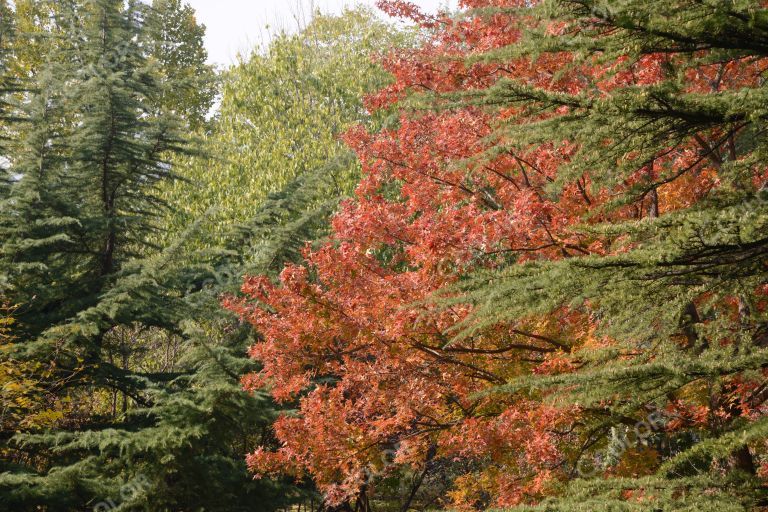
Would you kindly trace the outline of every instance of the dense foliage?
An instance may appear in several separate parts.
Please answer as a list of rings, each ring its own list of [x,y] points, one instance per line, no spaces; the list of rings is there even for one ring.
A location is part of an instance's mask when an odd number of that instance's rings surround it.
[[[59,3],[39,29],[49,31],[43,60],[35,62],[23,50],[30,32],[17,32],[18,47],[10,49],[21,69],[34,70],[33,76],[23,76],[27,92],[16,94],[12,105],[20,122],[13,126],[1,219],[3,295],[15,307],[11,343],[3,345],[3,366],[14,371],[4,374],[4,394],[10,390],[11,414],[3,424],[0,502],[5,510],[83,510],[111,502],[126,510],[153,506],[160,510],[217,505],[211,491],[254,505],[265,503],[265,496],[276,496],[270,486],[250,484],[233,438],[256,431],[270,419],[265,399],[238,393],[236,377],[225,377],[224,370],[235,374],[245,368],[226,359],[238,345],[228,347],[186,331],[185,316],[194,310],[183,292],[190,286],[191,270],[170,266],[175,250],[172,245],[160,251],[146,243],[162,216],[162,205],[156,193],[156,184],[174,177],[166,156],[186,150],[185,119],[165,106],[170,77],[162,77],[146,43],[148,22],[156,13],[139,4],[99,0],[77,3]],[[229,423],[232,410],[250,430]],[[202,357],[200,344],[216,355]],[[28,11],[15,11],[21,21]]]
[[[243,391],[239,376],[257,369],[245,353],[254,333],[219,306],[219,294],[235,291],[247,270],[267,272],[297,258],[300,246],[328,231],[325,222],[342,194],[326,171],[344,168],[349,177],[357,167],[351,155],[338,149],[332,161],[296,154],[296,169],[282,185],[253,192],[262,202],[219,223],[214,233],[204,209],[186,215],[194,189],[214,190],[217,178],[197,172],[212,161],[211,145],[199,142],[248,112],[251,105],[233,105],[225,92],[226,113],[209,119],[217,82],[202,45],[203,30],[188,5],[172,0],[144,3],[115,0],[88,0],[72,2],[22,1],[0,4],[3,27],[0,43],[1,100],[0,217],[0,430],[0,510],[62,511],[103,510],[273,510],[312,495],[312,488],[280,480],[252,480],[243,457],[256,446],[275,443],[270,426],[278,414],[268,395]],[[343,19],[321,17],[318,22],[337,27],[340,36],[357,34],[374,21],[370,13],[351,12]],[[360,104],[359,82],[336,83],[334,75],[314,79],[315,88],[333,87],[350,102]],[[357,76],[383,85],[385,73],[358,49]],[[302,58],[303,47],[294,44],[281,51],[283,60]],[[242,81],[270,79],[271,69],[254,68]],[[359,106],[348,123],[366,119]],[[316,59],[316,67],[338,54]],[[277,49],[289,39],[287,35],[274,43]]]
[[[370,9],[360,7],[343,11],[339,16],[316,14],[308,25],[297,32],[276,34],[267,47],[242,57],[239,63],[222,73],[221,102],[212,129],[203,135],[202,142],[210,158],[179,159],[176,164],[184,168],[187,181],[167,183],[162,195],[174,208],[176,214],[168,219],[171,226],[179,229],[204,216],[209,218],[206,233],[209,238],[222,237],[232,223],[248,223],[257,212],[262,200],[270,193],[279,193],[295,179],[306,173],[320,172],[324,175],[315,194],[324,200],[350,195],[359,175],[359,166],[339,136],[353,124],[379,122],[369,117],[363,106],[362,97],[387,84],[389,76],[372,58],[380,51],[409,44],[408,33],[395,30],[392,26],[378,19]],[[239,248],[240,253],[247,254],[247,249]]]
[[[225,71],[209,66],[196,13],[181,0],[0,0],[0,510],[51,512],[94,510],[367,512],[371,510],[724,511],[768,510],[768,343],[766,74],[768,70],[768,3],[762,0],[460,0],[460,11],[425,14],[407,0],[380,0],[379,7],[405,24],[391,24],[362,6],[333,17],[316,13],[306,25],[275,36]]]
[[[372,498],[402,507],[517,507],[526,510],[752,510],[766,506],[766,398],[765,205],[766,5],[758,1],[464,0],[462,15],[430,17],[403,1],[380,2],[388,12],[418,21],[429,38],[417,49],[395,52],[383,61],[396,82],[366,100],[372,110],[399,106],[399,121],[379,130],[352,128],[345,137],[363,165],[363,181],[334,218],[330,242],[305,251],[305,261],[285,267],[278,283],[257,275],[246,280],[242,297],[225,301],[264,335],[250,352],[264,367],[243,380],[249,390],[269,389],[276,400],[297,406],[299,415],[283,415],[274,425],[280,449],[260,448],[248,458],[256,474],[311,475],[331,505],[367,509]],[[391,479],[404,483],[392,496]]]

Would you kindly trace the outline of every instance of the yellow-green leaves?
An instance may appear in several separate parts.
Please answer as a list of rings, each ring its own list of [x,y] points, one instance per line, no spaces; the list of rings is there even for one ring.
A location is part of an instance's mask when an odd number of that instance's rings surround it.
[[[352,125],[371,121],[363,106],[363,96],[378,89],[390,79],[374,58],[381,49],[404,44],[409,36],[376,18],[371,9],[357,8],[336,16],[316,15],[310,24],[298,34],[278,34],[264,51],[256,51],[248,58],[224,73],[220,111],[212,130],[203,137],[203,148],[212,158],[185,158],[174,162],[177,173],[187,179],[167,186],[163,194],[176,212],[169,220],[171,233],[178,233],[189,223],[214,208],[210,230],[215,236],[234,224],[250,219],[266,196],[281,189],[294,178],[309,170],[318,169],[347,151],[338,137]],[[357,166],[354,162],[345,168],[335,168],[329,197],[351,192],[357,177]]]

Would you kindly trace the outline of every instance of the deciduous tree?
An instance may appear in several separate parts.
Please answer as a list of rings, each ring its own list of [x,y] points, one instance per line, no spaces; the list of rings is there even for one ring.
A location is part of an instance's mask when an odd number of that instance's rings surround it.
[[[452,475],[441,503],[473,508],[520,506],[527,510],[577,509],[750,510],[764,502],[762,467],[765,448],[764,243],[764,139],[765,5],[761,2],[604,2],[557,0],[543,2],[466,0],[467,16],[426,16],[406,1],[381,2],[391,13],[411,17],[431,35],[419,49],[396,52],[384,61],[397,80],[368,99],[370,109],[399,105],[399,121],[380,130],[352,129],[345,136],[363,164],[363,179],[334,220],[331,243],[306,251],[304,263],[285,267],[278,284],[259,276],[246,280],[243,298],[228,298],[225,304],[255,325],[264,336],[250,351],[264,368],[243,380],[248,389],[269,389],[277,400],[298,405],[299,415],[282,417],[275,425],[281,449],[256,451],[248,460],[255,472],[312,475],[332,505],[355,501],[364,507],[377,485],[403,467]],[[636,429],[646,432],[629,445],[621,440]],[[401,502],[406,510],[419,490],[417,486]]]

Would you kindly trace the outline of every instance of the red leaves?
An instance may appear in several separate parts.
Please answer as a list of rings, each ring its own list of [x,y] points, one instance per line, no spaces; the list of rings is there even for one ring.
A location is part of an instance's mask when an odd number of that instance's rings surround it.
[[[416,5],[411,2],[403,0],[377,0],[376,6],[392,17],[405,18],[415,22],[422,26],[431,26],[433,22],[433,18],[424,14]]]
[[[247,459],[253,472],[310,475],[334,503],[354,496],[371,471],[382,471],[381,455],[387,447],[399,442],[394,464],[423,465],[436,445],[438,457],[494,461],[481,472],[458,476],[451,494],[458,506],[472,505],[478,494],[492,494],[494,506],[508,506],[541,496],[558,478],[565,478],[565,454],[575,441],[570,429],[579,411],[548,406],[534,398],[479,398],[477,393],[520,375],[569,373],[577,368],[562,348],[607,346],[611,340],[594,340],[594,319],[568,310],[487,329],[462,345],[450,343],[446,333],[466,317],[468,308],[438,309],[424,300],[471,269],[495,267],[513,256],[518,263],[624,251],[615,240],[580,234],[573,227],[585,223],[642,217],[649,208],[645,197],[631,205],[587,217],[628,188],[671,171],[693,166],[698,172],[657,188],[658,214],[690,206],[718,185],[717,169],[701,160],[702,148],[692,143],[664,153],[615,188],[595,189],[587,174],[554,193],[551,186],[579,149],[567,140],[527,146],[513,143],[494,131],[505,122],[521,122],[568,115],[570,107],[525,116],[527,105],[517,104],[498,109],[468,107],[432,112],[402,110],[397,126],[372,134],[357,126],[344,136],[362,164],[363,176],[353,200],[346,201],[334,219],[332,240],[315,252],[307,252],[304,265],[287,265],[276,285],[261,276],[246,279],[242,299],[228,298],[224,305],[254,325],[263,338],[249,351],[264,367],[259,373],[242,379],[246,389],[268,387],[278,401],[298,401],[298,416],[281,418],[274,427],[282,446],[275,454],[259,450]],[[395,77],[394,84],[368,99],[369,109],[388,107],[408,95],[424,91],[451,92],[487,88],[506,76],[546,91],[593,94],[598,98],[619,87],[655,85],[663,76],[666,55],[649,55],[628,67],[585,65],[560,73],[573,59],[567,54],[544,54],[535,61],[516,57],[504,62],[466,62],[467,55],[513,44],[533,20],[502,13],[449,20],[425,16],[410,2],[379,2],[390,15],[408,17],[432,31],[421,48],[391,55],[383,62]],[[682,418],[697,425],[706,419],[707,408],[680,404]],[[691,91],[711,83],[715,69],[691,70]],[[464,7],[523,6],[525,1],[464,0]]]
[[[492,146],[486,139],[495,120],[486,112],[469,108],[436,114],[402,115],[397,128],[370,134],[356,127],[344,137],[363,163],[363,176],[354,201],[347,201],[333,221],[333,241],[316,252],[307,253],[305,266],[286,266],[277,285],[264,278],[249,278],[243,287],[244,300],[228,299],[225,305],[253,324],[264,338],[249,351],[264,366],[260,373],[243,378],[244,386],[253,389],[267,385],[278,401],[299,400],[299,416],[279,419],[274,430],[282,445],[276,453],[258,451],[249,457],[249,467],[259,473],[309,474],[330,497],[341,501],[355,494],[369,468],[377,464],[384,447],[397,440],[396,464],[422,465],[430,446],[436,443],[441,457],[496,458],[510,470],[545,475],[531,481],[529,490],[542,489],[542,479],[554,478],[562,435],[547,433],[573,416],[529,402],[499,404],[472,395],[502,381],[530,365],[521,361],[557,350],[503,328],[465,346],[446,346],[445,332],[466,316],[466,307],[443,310],[422,303],[429,295],[472,267],[493,266],[496,259],[513,250],[522,252],[524,258],[561,257],[565,245],[579,242],[568,238],[567,229],[585,207],[584,199],[572,192],[562,199],[571,211],[562,210],[543,190],[570,149],[567,145],[549,145],[524,154],[504,152],[492,157],[480,156]],[[414,89],[446,91],[487,86],[504,74],[497,66],[481,65],[467,67],[459,60],[444,60],[443,55],[462,55],[468,39],[484,48],[504,45],[518,37],[507,16],[496,16],[489,22],[478,20],[448,24],[418,52],[390,58],[386,63],[396,76],[396,83],[370,104],[380,107]],[[512,503],[526,488],[500,476],[493,480],[499,504]],[[429,23],[405,2],[390,2],[390,11]],[[495,411],[488,420],[473,420],[473,412],[493,404]],[[517,348],[506,348],[511,336]]]

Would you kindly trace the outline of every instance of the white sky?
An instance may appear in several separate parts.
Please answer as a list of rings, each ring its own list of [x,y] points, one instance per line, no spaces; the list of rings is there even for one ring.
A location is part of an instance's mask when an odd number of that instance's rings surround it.
[[[206,43],[211,63],[226,65],[233,63],[238,53],[248,53],[254,46],[269,40],[269,34],[277,32],[282,28],[290,30],[297,26],[296,17],[312,11],[306,7],[313,4],[324,12],[338,12],[346,5],[361,3],[373,6],[376,0],[186,0],[198,13],[198,21],[207,26]],[[436,12],[440,7],[456,8],[457,0],[409,0],[428,13]]]

